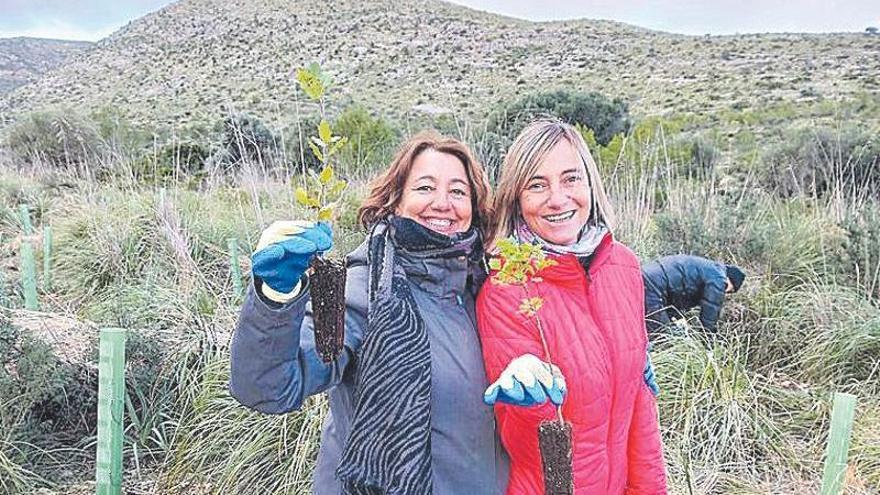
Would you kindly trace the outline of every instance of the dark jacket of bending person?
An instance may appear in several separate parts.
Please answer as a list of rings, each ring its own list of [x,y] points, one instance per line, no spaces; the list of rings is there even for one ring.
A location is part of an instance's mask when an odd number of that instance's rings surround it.
[[[671,319],[681,317],[692,308],[700,307],[700,323],[708,331],[715,332],[717,324],[726,295],[738,291],[746,276],[740,268],[693,255],[674,255],[660,258],[643,265],[642,270],[645,288],[645,309],[649,334],[656,333],[663,327],[671,323]]]

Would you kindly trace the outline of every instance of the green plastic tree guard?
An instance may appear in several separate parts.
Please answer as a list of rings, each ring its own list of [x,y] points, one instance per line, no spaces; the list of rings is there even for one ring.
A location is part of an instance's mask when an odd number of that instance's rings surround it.
[[[230,258],[231,274],[235,296],[239,298],[243,297],[243,289],[241,269],[238,260],[238,238],[229,238],[227,241],[228,249],[230,253]]]
[[[19,213],[20,219],[22,226],[23,231],[25,235],[29,236],[33,234],[33,227],[30,219],[29,206],[25,204],[21,204],[23,205],[19,205]]]
[[[44,292],[49,292],[51,289],[51,266],[52,244],[52,231],[50,226],[45,226],[43,230],[43,288]]]
[[[36,264],[32,245],[25,239],[20,246],[21,264],[21,281],[22,291],[24,298],[25,308],[29,310],[35,311],[39,309],[39,305],[37,295]]]
[[[828,439],[822,484],[820,495],[839,495],[844,484],[846,473],[847,461],[856,404],[856,397],[850,394],[842,393],[835,393],[834,397],[831,421],[831,427]]]
[[[109,328],[100,330],[99,353],[98,418],[96,470],[96,495],[117,495],[121,494],[122,474],[123,423],[125,383],[125,329]]]

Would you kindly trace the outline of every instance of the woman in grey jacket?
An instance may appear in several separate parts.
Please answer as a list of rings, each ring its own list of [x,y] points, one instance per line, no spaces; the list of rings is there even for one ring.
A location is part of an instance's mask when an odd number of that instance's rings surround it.
[[[484,405],[481,397],[487,385],[475,323],[474,297],[483,278],[481,237],[490,213],[491,197],[484,171],[464,144],[430,132],[417,135],[404,144],[387,171],[377,179],[359,212],[359,221],[371,231],[365,242],[347,257],[346,309],[344,350],[333,363],[323,363],[315,348],[307,277],[302,276],[312,256],[332,247],[332,233],[326,225],[278,221],[264,232],[253,258],[253,280],[232,341],[231,394],[244,405],[265,413],[279,414],[298,409],[309,395],[328,391],[330,410],[324,425],[314,481],[315,494],[503,494],[507,478],[507,460],[495,434],[492,410]]]

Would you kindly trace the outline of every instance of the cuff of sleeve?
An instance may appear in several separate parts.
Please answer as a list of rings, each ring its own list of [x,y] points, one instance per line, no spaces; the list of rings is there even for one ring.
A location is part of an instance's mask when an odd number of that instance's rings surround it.
[[[283,293],[275,290],[266,284],[261,284],[260,289],[261,293],[267,298],[277,303],[282,304],[289,302],[299,294],[301,288],[302,282],[300,279],[291,292]]]
[[[307,275],[301,279],[290,293],[284,294],[273,290],[258,277],[254,276],[252,280],[251,288],[256,296],[257,303],[269,310],[282,310],[294,305],[305,297],[308,293],[309,284]]]

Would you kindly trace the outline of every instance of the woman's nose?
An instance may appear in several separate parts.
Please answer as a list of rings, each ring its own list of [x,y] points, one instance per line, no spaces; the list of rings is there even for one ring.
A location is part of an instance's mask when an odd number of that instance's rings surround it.
[[[549,196],[547,202],[547,206],[551,208],[561,208],[567,205],[569,199],[568,195],[562,188],[558,187],[551,187]]]
[[[433,209],[440,211],[445,211],[449,209],[451,205],[449,199],[448,194],[442,192],[438,192],[434,198],[431,205]]]

